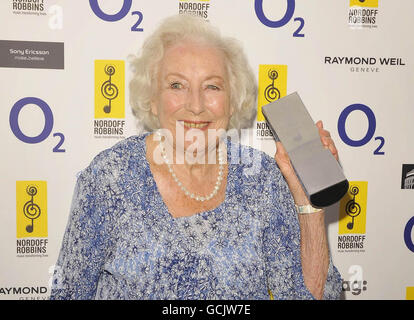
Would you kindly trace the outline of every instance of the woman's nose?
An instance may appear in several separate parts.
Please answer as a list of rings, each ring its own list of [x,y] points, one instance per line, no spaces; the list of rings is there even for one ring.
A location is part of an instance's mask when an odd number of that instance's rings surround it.
[[[198,90],[190,90],[188,100],[186,106],[187,110],[191,112],[196,115],[201,114],[204,110],[204,105],[202,96],[200,91]]]

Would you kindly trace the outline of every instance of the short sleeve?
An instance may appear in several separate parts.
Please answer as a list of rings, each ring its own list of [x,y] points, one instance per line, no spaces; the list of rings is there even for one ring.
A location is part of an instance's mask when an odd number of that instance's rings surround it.
[[[300,249],[300,227],[293,199],[288,186],[274,160],[269,157],[264,164],[264,169],[267,174],[264,190],[264,195],[266,198],[266,205],[268,214],[263,233],[263,244],[268,286],[268,288],[274,299],[293,299],[297,300],[302,299],[315,299],[305,285],[302,271]],[[327,279],[325,285],[323,299],[339,299],[341,288],[341,281],[340,274],[334,266],[330,257]]]
[[[95,295],[97,285],[104,261],[105,251],[107,245],[105,227],[106,207],[100,196],[101,191],[97,188],[98,180],[96,167],[90,166],[78,176],[72,201],[70,213],[59,256],[55,268],[50,299],[54,300],[61,299],[93,299]]]

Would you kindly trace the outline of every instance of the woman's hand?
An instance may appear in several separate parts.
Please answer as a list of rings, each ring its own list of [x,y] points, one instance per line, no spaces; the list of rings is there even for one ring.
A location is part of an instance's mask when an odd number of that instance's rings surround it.
[[[297,205],[306,205],[310,203],[294,170],[289,157],[286,151],[281,142],[276,142],[276,146],[277,150],[275,155],[275,159],[284,177],[287,182],[293,197]],[[329,132],[323,128],[323,124],[322,121],[318,121],[316,124],[323,146],[331,151],[332,155],[338,160],[338,152],[332,139]]]

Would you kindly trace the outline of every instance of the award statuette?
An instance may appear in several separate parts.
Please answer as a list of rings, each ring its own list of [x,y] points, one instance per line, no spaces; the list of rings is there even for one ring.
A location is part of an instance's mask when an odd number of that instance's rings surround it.
[[[281,141],[289,156],[294,169],[306,192],[313,206],[318,207],[327,207],[339,201],[347,192],[349,185],[348,181],[344,175],[341,167],[330,151],[323,146],[317,128],[315,124],[298,94],[295,92],[262,107],[262,112],[274,135],[276,141]]]

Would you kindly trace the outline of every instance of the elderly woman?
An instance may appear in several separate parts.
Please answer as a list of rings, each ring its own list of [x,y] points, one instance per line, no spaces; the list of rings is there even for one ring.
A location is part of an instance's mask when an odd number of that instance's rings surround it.
[[[235,40],[221,37],[218,31],[202,19],[186,16],[176,16],[166,19],[144,44],[141,56],[133,60],[134,76],[130,84],[133,113],[147,130],[144,134],[127,138],[99,154],[78,178],[69,219],[57,265],[51,295],[52,299],[332,299],[339,298],[341,287],[340,275],[330,260],[322,210],[307,214],[299,214],[296,206],[308,206],[309,202],[282,146],[278,144],[274,159],[262,152],[224,138],[222,133],[251,124],[256,98],[255,80],[241,48]],[[322,141],[336,157],[336,150],[328,132],[317,122]],[[242,159],[255,159],[249,162]]]

